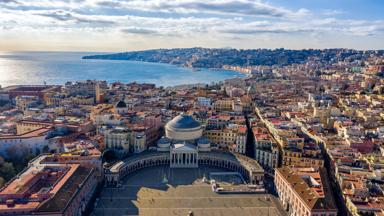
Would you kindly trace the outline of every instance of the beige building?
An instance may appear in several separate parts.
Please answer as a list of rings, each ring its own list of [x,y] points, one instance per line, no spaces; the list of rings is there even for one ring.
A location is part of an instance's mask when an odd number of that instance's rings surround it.
[[[16,105],[20,110],[25,111],[30,105],[35,103],[39,101],[39,97],[35,96],[16,96],[15,100],[16,104]]]
[[[72,97],[68,99],[69,101],[69,103],[79,105],[93,105],[95,102],[95,98],[92,96],[75,96],[77,97]]]
[[[325,169],[316,170],[312,168],[294,169],[286,167],[276,169],[275,174],[275,182],[276,190],[283,205],[290,215],[299,216],[337,216],[337,211]]]
[[[217,111],[232,111],[233,107],[233,100],[227,99],[222,99],[224,100],[219,100],[215,101],[214,105],[214,109]]]
[[[317,168],[325,166],[324,165],[324,161],[321,155],[321,154],[320,150],[308,150],[304,149],[304,150],[293,148],[284,148],[283,150],[282,161],[282,165],[284,166],[305,167],[313,167]]]
[[[224,129],[220,130],[206,130],[204,133],[205,136],[209,139],[211,143],[216,144],[223,148],[232,148],[233,144],[234,146],[236,142],[236,135],[237,135],[236,131],[228,129]]]
[[[18,121],[16,124],[17,135],[25,134],[26,133],[37,130],[43,128],[47,128],[53,126],[51,125],[53,124],[44,122],[26,121]]]
[[[44,95],[44,101],[47,106],[58,106],[63,105],[66,97],[66,94],[62,93],[53,92],[49,92],[45,94]]]

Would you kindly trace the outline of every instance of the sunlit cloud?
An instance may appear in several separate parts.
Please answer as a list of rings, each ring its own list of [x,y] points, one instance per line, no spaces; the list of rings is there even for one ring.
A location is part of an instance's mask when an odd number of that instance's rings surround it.
[[[133,44],[140,44],[144,41],[152,41],[141,48],[151,48],[150,46],[166,47],[181,46],[188,47],[197,45],[220,46],[227,46],[233,43],[237,46],[242,47],[250,46],[245,40],[256,42],[254,46],[265,45],[265,43],[257,43],[262,39],[272,46],[288,45],[298,37],[302,37],[310,44],[312,38],[317,47],[320,35],[334,35],[334,38],[327,38],[331,41],[337,38],[347,38],[370,37],[383,38],[384,32],[384,19],[368,20],[360,18],[343,19],[339,17],[349,13],[341,9],[323,9],[316,12],[306,8],[289,8],[273,4],[263,0],[213,0],[209,1],[193,0],[65,0],[31,0],[27,1],[11,0],[0,0],[0,44],[13,43],[17,44],[17,40],[21,40],[28,35],[35,38],[39,38],[47,44],[34,44],[42,48],[49,43],[50,48],[61,39],[63,44],[73,44],[81,48],[84,44],[77,41],[87,41],[98,40],[108,35],[109,40],[104,42],[104,49],[116,49],[118,42]]]

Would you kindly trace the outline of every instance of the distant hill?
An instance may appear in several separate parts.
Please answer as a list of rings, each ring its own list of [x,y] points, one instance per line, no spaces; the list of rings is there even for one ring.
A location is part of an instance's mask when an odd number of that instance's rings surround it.
[[[350,58],[353,60],[359,60],[368,55],[362,55],[367,52],[379,52],[383,53],[383,51],[362,51],[346,49],[330,49],[320,50],[310,49],[306,50],[266,49],[251,49],[247,50],[231,49],[188,48],[179,48],[175,49],[157,49],[141,51],[137,51],[109,54],[86,56],[82,59],[124,60],[139,61],[174,64],[189,67],[202,68],[220,68],[224,65],[238,66],[261,65],[265,65],[269,66],[276,65],[280,66],[304,63],[310,60],[314,60],[326,63],[330,63],[337,60],[343,60]]]

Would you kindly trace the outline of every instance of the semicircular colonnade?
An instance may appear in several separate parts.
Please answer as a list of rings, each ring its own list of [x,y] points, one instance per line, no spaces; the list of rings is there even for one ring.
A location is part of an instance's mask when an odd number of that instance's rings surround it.
[[[105,169],[105,181],[106,185],[111,186],[118,186],[119,182],[125,177],[138,170],[148,167],[164,165],[170,165],[170,157],[169,153],[155,152],[146,152],[146,153],[131,157],[123,161],[119,161],[110,167]],[[218,152],[207,152],[205,153],[199,153],[198,164],[223,168],[240,173],[247,182],[253,184],[262,181],[263,177],[262,176],[264,173],[261,167],[256,163],[257,167],[250,167],[241,162],[237,156],[230,153]]]

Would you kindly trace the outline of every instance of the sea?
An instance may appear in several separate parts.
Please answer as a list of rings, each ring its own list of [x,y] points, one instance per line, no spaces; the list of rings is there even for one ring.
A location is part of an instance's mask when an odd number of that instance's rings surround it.
[[[168,64],[118,60],[84,60],[81,56],[99,54],[106,54],[104,53],[76,52],[0,52],[0,84],[2,87],[19,84],[57,84],[61,85],[68,81],[93,80],[105,80],[109,83],[119,81],[125,83],[135,82],[142,83],[153,83],[157,86],[161,86],[165,87],[181,85],[202,83],[207,84],[237,77],[244,77],[244,75],[238,72],[221,69],[201,69],[197,70]]]

